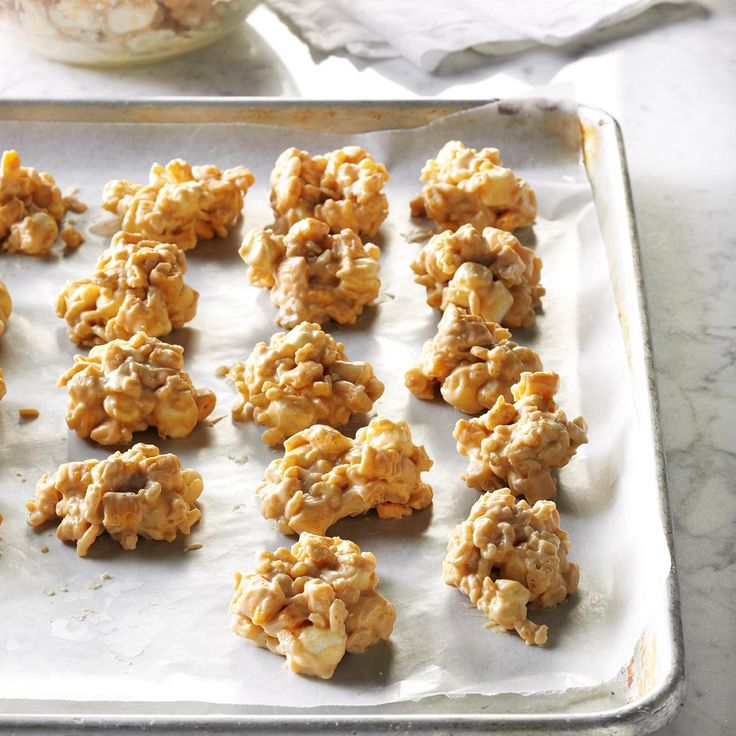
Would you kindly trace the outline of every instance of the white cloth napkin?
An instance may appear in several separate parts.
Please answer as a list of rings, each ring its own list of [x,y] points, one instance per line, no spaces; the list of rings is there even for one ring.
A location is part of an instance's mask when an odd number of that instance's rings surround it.
[[[310,45],[323,52],[329,53],[342,48],[357,56],[371,58],[405,57],[424,70],[433,71],[448,54],[467,49],[494,55],[509,53],[536,45],[559,46],[581,38],[587,33],[620,23],[659,3],[663,0],[266,0],[269,6],[292,23]],[[685,0],[668,0],[677,4]]]

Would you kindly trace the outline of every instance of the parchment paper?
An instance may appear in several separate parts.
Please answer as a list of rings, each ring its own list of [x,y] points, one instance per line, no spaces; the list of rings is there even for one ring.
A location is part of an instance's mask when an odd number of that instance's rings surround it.
[[[150,163],[180,156],[194,163],[247,164],[258,178],[246,201],[245,218],[226,241],[205,242],[189,253],[188,281],[201,292],[198,317],[168,339],[184,344],[186,364],[196,384],[212,387],[219,397],[213,417],[228,415],[212,428],[201,426],[186,440],[160,441],[150,432],[139,436],[177,454],[204,475],[203,518],[189,539],[172,544],[144,541],[127,553],[103,536],[84,560],[55,539],[53,526],[40,534],[26,526],[24,504],[39,476],[65,461],[106,456],[109,451],[73,437],[64,424],[65,392],[54,385],[76,352],[54,312],[55,297],[66,280],[88,274],[108,239],[90,234],[80,251],[44,260],[0,254],[0,272],[14,298],[14,311],[0,343],[0,365],[5,371],[9,393],[0,405],[2,482],[0,508],[5,520],[0,531],[0,697],[114,701],[199,701],[248,705],[361,706],[445,694],[551,691],[596,686],[609,680],[626,664],[649,615],[649,594],[664,583],[670,563],[656,505],[655,476],[632,398],[624,347],[590,189],[580,157],[578,125],[574,115],[525,102],[520,115],[492,106],[452,116],[420,129],[349,136],[245,125],[57,124],[3,123],[0,131],[3,148],[17,147],[25,164],[51,171],[63,187],[76,183],[90,208],[83,225],[99,213],[100,189],[110,177],[144,181]],[[330,533],[351,538],[377,555],[382,592],[399,607],[392,642],[345,658],[329,683],[296,675],[286,670],[284,661],[229,632],[227,610],[233,571],[249,569],[256,550],[292,543],[259,514],[254,489],[275,453],[260,443],[260,427],[230,421],[235,389],[214,373],[218,366],[245,359],[254,344],[277,331],[268,292],[246,284],[246,268],[236,253],[243,230],[268,224],[267,178],[277,154],[292,144],[318,153],[349,143],[363,144],[388,166],[391,216],[382,229],[382,288],[378,306],[367,310],[355,326],[331,329],[353,359],[370,360],[387,389],[374,408],[379,414],[407,420],[436,463],[428,475],[435,494],[432,507],[403,520],[381,521],[373,514],[339,523]],[[583,414],[590,425],[589,441],[561,474],[559,505],[581,572],[580,592],[553,612],[533,612],[530,617],[551,627],[547,648],[527,647],[517,636],[484,628],[485,619],[460,592],[443,584],[440,567],[450,529],[464,519],[478,495],[459,480],[466,461],[457,455],[451,433],[459,413],[442,402],[420,402],[403,387],[403,372],[418,359],[423,342],[434,334],[440,314],[427,306],[408,266],[420,247],[401,237],[418,225],[408,218],[408,201],[416,194],[421,165],[452,137],[475,147],[498,145],[505,162],[532,183],[539,197],[537,226],[520,234],[543,257],[544,308],[535,327],[516,336],[539,351],[546,367],[561,373],[560,405],[572,416]],[[39,419],[23,424],[16,411],[21,405],[41,408]],[[184,543],[203,543],[198,551],[184,552]]]

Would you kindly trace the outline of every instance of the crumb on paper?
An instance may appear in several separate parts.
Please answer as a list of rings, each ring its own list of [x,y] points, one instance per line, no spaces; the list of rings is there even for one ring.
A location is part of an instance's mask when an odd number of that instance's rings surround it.
[[[232,511],[237,513],[240,512],[244,511],[247,507],[247,505],[243,503],[239,503],[232,506]]]
[[[60,592],[67,593],[65,592],[69,592],[69,588],[67,584],[64,584],[59,588]]]
[[[45,596],[52,597],[56,595],[55,591],[50,589],[45,589],[43,592]]]
[[[19,417],[23,419],[35,419],[40,415],[40,411],[36,408],[28,407],[18,409]]]
[[[40,548],[40,552],[44,554],[48,553],[49,551],[49,547],[45,545],[44,545]]]
[[[406,233],[402,233],[402,236],[407,243],[414,243],[426,241],[435,234],[435,229],[430,227],[424,228],[415,228]]]
[[[184,552],[185,552],[195,551],[200,549],[204,546],[203,545],[202,543],[190,543],[192,544],[187,544],[184,548]]]
[[[204,426],[209,427],[209,428],[213,427],[226,418],[226,415],[222,415],[211,419],[208,419],[203,421]]]
[[[67,248],[76,249],[84,243],[84,238],[76,227],[72,225],[67,225],[61,229],[60,236],[62,240]]]
[[[221,365],[216,369],[215,374],[216,376],[221,377],[227,376],[230,370],[230,366]]]
[[[87,585],[88,588],[94,590],[100,589],[102,586],[101,582],[95,581],[89,581]]]
[[[99,577],[100,577],[101,582],[102,581],[110,580],[112,576],[107,572],[102,572]]]
[[[248,463],[251,458],[247,455],[242,455],[238,456],[232,455],[227,455],[228,459],[238,465],[244,465]]]
[[[103,212],[94,217],[87,229],[91,234],[106,237],[111,237],[120,230],[120,218],[111,213]]]

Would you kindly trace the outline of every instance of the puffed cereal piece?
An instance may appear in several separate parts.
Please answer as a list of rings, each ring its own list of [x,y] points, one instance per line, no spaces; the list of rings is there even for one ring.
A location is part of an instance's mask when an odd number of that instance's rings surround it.
[[[71,196],[63,196],[52,175],[46,172],[39,172],[35,168],[22,166],[18,153],[14,150],[6,150],[0,160],[0,250],[31,255],[46,255],[58,239],[59,225],[68,210],[80,212],[87,208]]]
[[[421,179],[425,184],[420,193],[411,203],[411,216],[426,216],[435,221],[440,232],[447,229],[454,230],[465,224],[471,224],[480,230],[488,226],[508,231],[534,224],[537,210],[536,194],[527,182],[515,176],[512,170],[503,166],[498,149],[494,148],[484,148],[479,151],[466,147],[461,141],[448,141],[438,153],[436,160],[428,160],[422,170]]]
[[[542,371],[542,363],[538,354],[530,348],[520,346],[511,340],[511,333],[496,323],[484,321],[482,317],[470,314],[465,309],[449,304],[440,321],[436,335],[424,344],[419,364],[406,371],[405,384],[410,391],[421,399],[433,399],[438,387],[445,402],[466,413],[473,414],[491,408],[499,396],[512,400],[511,387],[525,371]]]
[[[138,443],[126,452],[117,452],[100,461],[93,459],[62,464],[52,475],[42,475],[36,486],[35,499],[28,501],[29,525],[36,527],[56,517],[61,519],[56,536],[64,542],[76,542],[78,556],[84,557],[96,538],[106,531],[126,550],[135,549],[139,536],[149,539],[173,542],[179,532],[186,536],[202,515],[195,504],[203,489],[202,476],[194,470],[181,468],[179,459],[174,454],[161,454],[156,446]]]
[[[262,436],[263,442],[270,445],[281,444],[287,438],[315,424],[325,424],[335,427],[346,425],[353,415],[370,411],[375,401],[383,394],[384,386],[374,375],[372,366],[368,363],[348,361],[343,345],[322,330],[317,323],[302,322],[290,331],[277,333],[272,336],[269,344],[261,342],[256,345],[246,362],[233,365],[228,372],[241,396],[233,411],[233,418],[240,421],[252,419],[268,428]]]
[[[358,431],[354,440],[325,425],[316,425],[297,433],[286,440],[284,457],[271,462],[266,470],[265,479],[256,489],[264,519],[274,519],[280,532],[287,535],[305,532],[321,534],[342,518],[361,515],[374,508],[380,518],[399,518],[426,507],[432,502],[432,487],[421,480],[421,473],[430,469],[433,464],[423,446],[414,445],[409,425],[403,420],[396,422],[383,418],[376,418]]]
[[[371,243],[364,243],[350,228],[333,235],[328,225],[314,218],[306,218],[294,224],[285,235],[279,235],[270,229],[249,231],[238,253],[249,266],[248,277],[249,283],[271,289],[271,301],[278,307],[277,324],[290,329],[303,320],[323,324],[330,320],[343,324],[353,324],[365,306],[373,302],[380,290],[379,269],[380,248]]]
[[[427,302],[430,306],[444,310],[451,303],[464,308],[488,322],[496,322],[510,328],[528,327],[535,322],[535,310],[541,303],[541,296],[546,292],[540,283],[542,261],[530,249],[525,247],[510,233],[489,227],[480,232],[471,225],[464,225],[455,232],[447,230],[432,237],[422,249],[411,266],[417,277],[415,281],[427,289]]]
[[[87,356],[77,355],[71,368],[59,378],[58,387],[68,386],[67,425],[81,437],[90,439],[102,445],[125,444],[131,442],[133,433],[152,427],[156,428],[160,437],[184,437],[191,433],[198,422],[206,418],[214,409],[216,398],[210,389],[194,387],[188,374],[183,371],[183,350],[181,346],[164,343],[139,331],[128,341],[119,339],[92,348]]]
[[[255,180],[251,172],[241,165],[222,171],[214,165],[192,166],[180,159],[174,159],[164,167],[157,163],[152,165],[147,186],[124,180],[111,180],[104,186],[102,207],[121,218],[120,230],[141,234],[144,238],[166,243],[174,243],[184,250],[195,248],[199,239],[227,236],[227,229],[239,216],[248,190]]]
[[[233,632],[276,654],[284,656],[290,669],[296,673],[330,679],[345,653],[362,653],[370,646],[391,636],[396,616],[396,607],[375,590],[380,580],[375,572],[376,560],[374,554],[363,552],[353,541],[315,535],[304,532],[290,549],[281,546],[274,552],[264,550],[256,555],[254,572],[243,575],[235,573],[234,594],[229,607]]]
[[[4,331],[12,310],[12,299],[6,285],[0,280],[0,336]]]
[[[387,199],[382,190],[389,176],[384,165],[376,162],[368,152],[357,146],[348,146],[325,154],[312,156],[308,152],[293,148],[286,149],[278,158],[270,178],[270,199],[275,217],[274,231],[282,233],[287,232],[295,223],[306,217],[315,218],[328,224],[333,233],[349,228],[359,235],[374,237],[388,213]]]
[[[533,623],[527,617],[528,607],[549,608],[556,606],[577,590],[580,567],[566,558],[570,547],[569,535],[559,527],[560,517],[554,502],[541,500],[531,506],[523,499],[518,500],[505,488],[482,495],[472,508],[468,519],[455,527],[450,537],[443,567],[445,582],[466,594],[477,608],[487,615],[490,624],[508,631],[515,630],[528,645],[545,645],[549,627]]]
[[[77,345],[91,346],[117,339],[128,339],[141,330],[151,337],[159,337],[167,334],[194,318],[197,308],[198,292],[183,282],[187,267],[185,253],[176,245],[147,240],[140,235],[119,231],[112,239],[110,247],[101,254],[97,262],[96,272],[90,277],[67,282],[57,300],[56,314],[67,321],[69,338]]]
[[[559,387],[559,376],[552,372],[524,372],[518,383],[511,387],[514,403],[507,403],[504,397],[499,397],[493,407],[480,417],[458,421],[454,431],[458,453],[469,458],[469,465],[462,478],[473,489],[492,490],[507,486],[514,495],[523,495],[531,504],[540,499],[554,499],[557,489],[552,470],[565,466],[576,452],[579,446],[587,442],[587,424],[581,416],[569,422],[565,413],[556,406],[553,398]]]

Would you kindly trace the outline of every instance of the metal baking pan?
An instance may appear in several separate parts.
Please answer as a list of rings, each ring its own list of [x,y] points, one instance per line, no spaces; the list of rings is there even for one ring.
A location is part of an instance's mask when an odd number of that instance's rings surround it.
[[[558,694],[437,697],[416,702],[395,703],[371,709],[354,707],[300,709],[215,705],[208,703],[126,703],[110,702],[21,701],[0,697],[0,733],[94,733],[111,729],[121,734],[145,731],[168,733],[371,733],[408,732],[439,734],[493,732],[507,734],[547,733],[628,735],[650,733],[671,720],[681,701],[684,687],[684,656],[676,572],[673,561],[663,594],[655,593],[650,601],[651,617],[630,660],[612,681],[593,691],[583,691],[578,698],[560,698]],[[651,445],[656,472],[658,508],[672,561],[674,552],[654,368],[641,272],[639,248],[621,133],[614,118],[602,111],[579,105],[577,114],[582,132],[582,155],[592,188],[598,220],[607,256],[633,389]],[[25,121],[36,124],[86,122],[106,123],[255,123],[348,133],[419,126],[444,115],[483,104],[488,101],[318,102],[279,100],[208,99],[152,100],[138,102],[0,101],[0,132],[5,121]],[[512,102],[502,103],[506,115],[523,115],[523,111]]]

